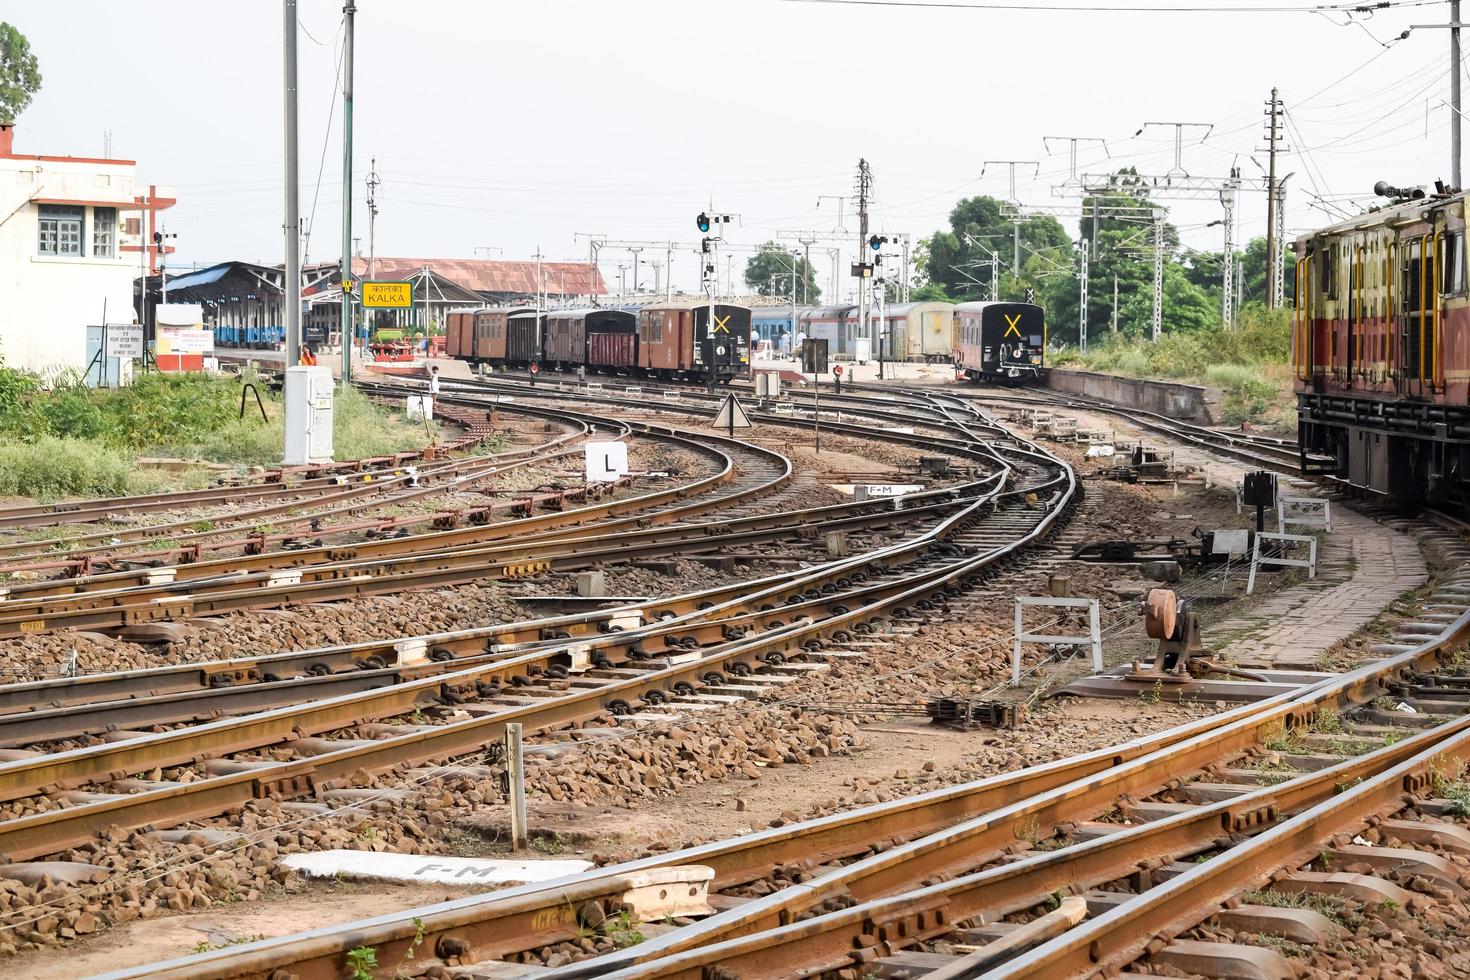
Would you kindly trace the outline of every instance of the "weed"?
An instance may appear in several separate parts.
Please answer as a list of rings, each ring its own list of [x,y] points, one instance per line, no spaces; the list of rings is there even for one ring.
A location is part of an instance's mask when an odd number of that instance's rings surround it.
[[[1375,709],[1386,712],[1398,711],[1398,700],[1388,695],[1380,695],[1373,699],[1372,704]]]
[[[212,943],[207,940],[202,940],[192,947],[192,953],[200,954],[254,942],[262,941],[266,938],[264,934],[258,934],[233,936],[220,943]]]
[[[615,920],[609,920],[611,927],[605,929],[607,937],[619,948],[626,948],[643,943],[647,939],[637,928],[628,912],[624,909]]]
[[[1303,745],[1298,734],[1295,730],[1288,730],[1283,728],[1268,735],[1263,741],[1264,747],[1273,752],[1288,754],[1300,753],[1303,749]]]
[[[1276,951],[1282,955],[1290,957],[1301,957],[1306,955],[1306,947],[1277,934],[1261,934],[1250,938],[1254,943]]]
[[[1336,709],[1323,707],[1316,714],[1310,727],[1310,731],[1323,734],[1341,734],[1343,730],[1340,715]]]
[[[1015,830],[1014,835],[1016,839],[1028,841],[1034,847],[1040,844],[1041,838],[1038,819],[1032,816],[1029,821]]]
[[[1156,705],[1161,702],[1163,689],[1161,680],[1156,680],[1155,684],[1148,690],[1139,692],[1139,696],[1140,700],[1147,704]]]
[[[1309,909],[1317,912],[1337,924],[1354,931],[1362,921],[1350,912],[1340,900],[1332,896],[1307,892],[1288,892],[1269,890],[1250,890],[1241,895],[1245,904],[1284,908]]]
[[[539,835],[532,838],[531,843],[532,847],[548,855],[553,856],[564,853],[567,849],[567,843],[557,834],[553,833],[549,835]]]
[[[365,946],[358,946],[349,951],[346,956],[346,963],[351,980],[374,980],[376,970],[378,966],[377,955],[375,948]]]
[[[412,920],[415,927],[415,934],[400,960],[394,972],[395,977],[404,976],[403,969],[404,965],[410,961],[417,949],[422,943],[425,937],[425,926],[421,917],[414,916]]]

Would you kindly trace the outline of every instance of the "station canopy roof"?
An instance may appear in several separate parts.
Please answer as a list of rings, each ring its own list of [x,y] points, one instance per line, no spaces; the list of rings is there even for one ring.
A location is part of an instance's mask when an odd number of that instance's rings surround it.
[[[530,296],[538,292],[537,263],[529,261],[387,257],[379,256],[376,260],[376,279],[402,281],[426,268],[444,279],[481,294],[495,293]],[[606,295],[606,287],[598,270],[588,263],[544,262],[540,266],[548,295]],[[368,259],[354,256],[351,267],[356,278],[367,278]]]

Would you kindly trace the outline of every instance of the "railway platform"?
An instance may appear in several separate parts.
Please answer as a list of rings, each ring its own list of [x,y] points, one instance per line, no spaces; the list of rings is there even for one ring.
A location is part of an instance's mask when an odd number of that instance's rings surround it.
[[[1424,585],[1429,572],[1417,542],[1409,535],[1334,503],[1332,532],[1324,535],[1316,577],[1277,592],[1242,613],[1207,628],[1206,637],[1217,651],[1245,668],[1318,670],[1321,656],[1380,616],[1396,597]]]

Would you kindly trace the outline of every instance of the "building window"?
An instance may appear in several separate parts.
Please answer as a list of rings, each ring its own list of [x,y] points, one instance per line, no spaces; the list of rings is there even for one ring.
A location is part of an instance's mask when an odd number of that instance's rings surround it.
[[[100,257],[115,257],[116,209],[108,207],[95,207],[93,211],[93,255]]]
[[[38,250],[40,255],[82,256],[82,242],[84,209],[80,207],[49,205],[39,205],[39,237]]]

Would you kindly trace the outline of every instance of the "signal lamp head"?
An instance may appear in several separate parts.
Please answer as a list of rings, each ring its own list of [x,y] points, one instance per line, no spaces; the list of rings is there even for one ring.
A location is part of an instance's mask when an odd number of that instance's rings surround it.
[[[697,227],[700,232],[709,232],[711,225],[710,218],[705,212],[701,212],[697,217],[696,221]]]

